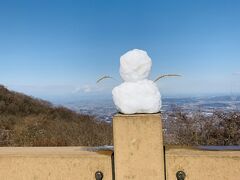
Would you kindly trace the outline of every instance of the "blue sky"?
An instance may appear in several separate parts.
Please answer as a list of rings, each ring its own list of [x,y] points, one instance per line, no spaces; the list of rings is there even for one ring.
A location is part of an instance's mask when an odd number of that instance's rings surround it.
[[[111,88],[120,83],[111,80],[95,85],[96,80],[100,75],[108,74],[120,79],[118,72],[119,66],[119,57],[128,50],[136,48],[146,50],[153,61],[153,67],[151,76],[153,80],[158,74],[171,73],[183,74],[181,78],[164,79],[158,82],[162,94],[168,96],[220,94],[240,93],[240,1],[228,0],[170,0],[166,1],[160,0],[93,0],[43,0],[39,1],[15,0],[4,1],[0,0],[0,82],[11,89],[46,99],[111,94]]]

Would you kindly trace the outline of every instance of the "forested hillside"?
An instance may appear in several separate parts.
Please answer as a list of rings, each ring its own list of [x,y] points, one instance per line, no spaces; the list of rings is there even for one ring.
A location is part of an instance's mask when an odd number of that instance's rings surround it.
[[[55,107],[48,102],[21,94],[16,92],[10,91],[3,86],[0,86],[0,146],[89,146],[112,145],[112,124],[101,121],[92,116],[79,114],[63,107]],[[230,112],[215,111],[209,117],[199,112],[190,114],[184,113],[181,109],[177,108],[169,114],[163,113],[164,135],[164,140],[165,144],[188,145],[240,145],[240,111]]]
[[[10,91],[1,85],[0,88],[0,146],[77,146],[75,145],[84,146],[94,146],[112,144],[112,128],[109,123],[101,122],[91,116],[78,114],[70,110],[63,107],[54,107],[48,102],[24,95],[16,92]]]

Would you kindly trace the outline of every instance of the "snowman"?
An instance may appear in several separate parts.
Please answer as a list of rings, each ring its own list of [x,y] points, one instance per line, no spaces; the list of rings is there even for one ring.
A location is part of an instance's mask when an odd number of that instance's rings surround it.
[[[137,49],[129,51],[120,57],[120,75],[124,82],[119,85],[112,90],[113,100],[116,107],[120,112],[125,114],[146,113],[156,113],[160,111],[161,107],[161,96],[158,88],[155,82],[148,79],[151,70],[152,62],[151,58],[148,56],[147,52]]]

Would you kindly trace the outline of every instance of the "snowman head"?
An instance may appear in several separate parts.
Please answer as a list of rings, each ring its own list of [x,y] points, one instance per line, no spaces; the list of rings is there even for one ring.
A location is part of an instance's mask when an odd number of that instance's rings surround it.
[[[137,49],[135,49],[129,51],[120,57],[120,75],[123,80],[127,82],[136,82],[145,79],[147,79],[151,70],[152,63],[151,59],[145,51]]]

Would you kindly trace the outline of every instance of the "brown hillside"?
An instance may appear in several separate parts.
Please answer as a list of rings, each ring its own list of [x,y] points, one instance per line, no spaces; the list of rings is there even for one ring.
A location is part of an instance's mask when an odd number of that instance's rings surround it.
[[[0,146],[78,146],[89,146],[108,145],[112,144],[112,128],[110,124],[98,121],[92,116],[78,114],[70,110],[63,107],[54,107],[48,102],[30,97],[20,93],[10,91],[3,86],[0,86]]]

